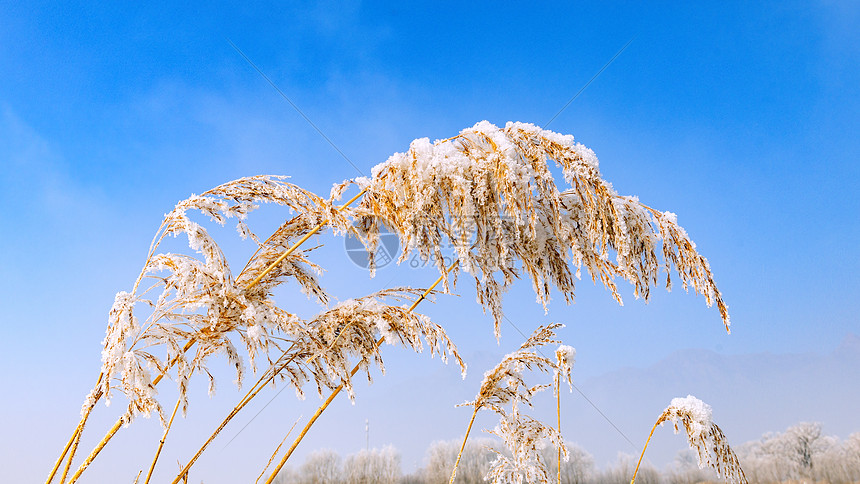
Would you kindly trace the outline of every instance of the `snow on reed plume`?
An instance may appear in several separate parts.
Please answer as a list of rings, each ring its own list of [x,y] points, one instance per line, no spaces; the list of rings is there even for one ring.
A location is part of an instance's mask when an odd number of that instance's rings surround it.
[[[449,354],[453,356],[465,377],[466,365],[442,327],[431,321],[427,316],[410,311],[403,305],[386,304],[385,300],[417,300],[423,290],[407,288],[394,288],[384,290],[366,297],[344,301],[317,316],[304,327],[296,340],[293,350],[286,352],[287,358],[300,363],[285,368],[280,375],[287,375],[301,397],[302,382],[310,379],[316,384],[318,392],[321,396],[324,389],[332,390],[342,383],[353,401],[354,396],[351,378],[352,369],[356,359],[359,369],[365,370],[368,381],[372,381],[368,367],[375,363],[384,374],[384,363],[379,350],[378,339],[383,336],[388,344],[398,344],[422,353],[425,343],[433,357],[437,355],[447,364]]]
[[[130,291],[118,293],[110,312],[102,356],[102,376],[84,403],[78,435],[89,411],[102,396],[109,403],[112,390],[119,389],[130,401],[122,420],[127,425],[135,415],[156,413],[165,421],[154,383],[170,370],[178,386],[184,412],[187,408],[187,384],[193,372],[207,374],[212,392],[216,380],[206,367],[210,357],[223,353],[235,369],[237,385],[243,383],[245,352],[253,371],[262,356],[271,364],[266,372],[289,382],[301,397],[303,384],[314,381],[318,392],[343,384],[352,398],[349,358],[357,358],[362,369],[382,364],[375,338],[379,335],[420,352],[426,340],[432,354],[454,355],[461,367],[466,368],[441,326],[382,301],[393,298],[415,298],[415,290],[388,291],[344,302],[307,321],[277,306],[271,295],[274,288],[287,280],[295,281],[304,293],[327,309],[330,297],[316,278],[321,269],[308,259],[308,252],[293,249],[325,223],[336,233],[358,236],[368,249],[372,271],[382,223],[399,235],[402,263],[414,250],[423,258],[433,258],[449,292],[450,288],[442,246],[452,243],[458,263],[451,276],[455,285],[460,267],[475,278],[478,302],[493,315],[496,338],[502,316],[501,296],[517,277],[527,273],[540,303],[546,308],[553,286],[571,303],[582,267],[622,302],[615,280],[620,277],[634,285],[634,295],[648,300],[651,287],[658,285],[658,272],[665,271],[665,287],[671,288],[671,269],[677,270],[684,288],[703,294],[708,305],[717,304],[725,327],[729,330],[729,314],[707,264],[672,213],[656,211],[632,197],[619,196],[601,176],[594,153],[567,136],[522,123],[509,123],[502,129],[483,121],[453,137],[432,143],[426,138],[414,140],[407,152],[395,154],[372,170],[372,175],[334,185],[328,200],[286,182],[284,177],[260,176],[239,179],[179,202],[166,217],[153,240],[144,267]],[[565,370],[556,362],[529,353],[524,346],[516,363],[509,361],[507,383],[486,381],[474,405],[499,410],[504,403],[527,403],[533,393],[549,386],[526,387],[519,373],[523,368],[555,371],[557,385]],[[197,212],[222,225],[235,218],[239,235],[257,242],[258,249],[237,275],[206,228],[193,220],[189,212]],[[294,215],[262,243],[244,221],[260,202],[286,205]],[[185,236],[194,255],[157,252],[167,236]],[[359,206],[349,209],[332,205],[352,184],[361,187]],[[566,185],[559,189],[550,170],[549,159],[561,169]],[[272,362],[271,352],[283,353]]]
[[[487,408],[499,413],[504,412],[503,407],[508,404],[517,401],[531,406],[531,400],[534,395],[550,386],[546,384],[531,386],[526,385],[524,371],[550,372],[558,370],[555,362],[535,351],[541,346],[561,343],[555,339],[555,330],[565,326],[559,323],[554,323],[546,326],[539,326],[527,340],[515,351],[507,355],[492,369],[486,372],[475,400],[462,403],[457,406],[472,406],[476,411]]]
[[[176,368],[176,377],[185,412],[187,408],[186,392],[189,377],[196,369],[210,376],[210,392],[214,391],[214,379],[206,367],[207,358],[223,351],[236,370],[237,381],[240,385],[245,371],[238,351],[229,336],[237,333],[247,348],[252,361],[257,352],[279,344],[268,336],[271,329],[290,330],[298,320],[296,316],[277,307],[269,297],[270,289],[286,277],[296,280],[305,292],[324,302],[329,298],[313,275],[318,268],[297,251],[249,292],[238,283],[262,267],[274,248],[301,234],[311,222],[322,217],[333,217],[331,208],[324,199],[284,181],[283,177],[258,176],[236,180],[181,201],[166,215],[153,240],[144,266],[131,291],[118,293],[110,312],[102,356],[102,378],[99,386],[88,398],[88,404],[101,392],[109,404],[112,389],[117,385],[129,399],[129,409],[125,417],[127,424],[138,412],[146,416],[155,410],[164,419],[147,366],[164,374],[172,363]],[[274,202],[288,207],[299,215],[269,239],[236,280],[221,249],[205,228],[190,218],[189,212],[197,211],[222,225],[230,218],[236,218],[239,235],[258,240],[243,221],[259,202]],[[184,234],[197,255],[156,253],[167,236],[177,237]],[[197,348],[190,357],[185,354],[188,342],[197,342]],[[138,315],[140,305],[146,305],[148,316],[141,322]],[[164,358],[159,357],[153,349],[166,348]]]
[[[559,392],[561,383],[562,381],[566,380],[572,393],[573,388],[572,381],[572,368],[575,362],[576,351],[573,347],[566,345],[560,345],[556,350],[555,354],[556,358],[556,368],[554,372],[554,392]]]
[[[546,307],[553,285],[571,302],[582,265],[621,302],[614,278],[621,276],[634,284],[634,295],[648,299],[650,286],[657,284],[660,268],[666,271],[666,286],[671,286],[670,267],[677,269],[684,286],[704,294],[708,305],[716,302],[728,330],[728,315],[705,258],[700,256],[673,214],[656,211],[629,197],[620,197],[600,175],[595,154],[572,138],[523,123],[508,123],[503,130],[484,121],[452,138],[431,143],[425,138],[413,141],[407,153],[397,153],[372,170],[372,178],[358,178],[335,186],[328,201],[277,177],[262,176],[239,179],[183,201],[166,216],[152,244],[147,261],[131,292],[119,292],[111,311],[102,356],[104,377],[85,403],[84,409],[102,393],[109,401],[112,388],[119,387],[130,399],[129,415],[162,412],[146,366],[163,373],[173,363],[185,411],[187,381],[194,370],[208,374],[214,392],[214,378],[206,367],[207,358],[222,351],[235,368],[240,386],[245,368],[231,335],[243,343],[253,368],[258,354],[280,347],[271,332],[295,333],[301,322],[296,316],[278,307],[269,297],[273,288],[288,278],[296,281],[305,293],[325,304],[330,299],[315,277],[316,267],[301,250],[293,253],[255,284],[248,287],[293,241],[324,221],[336,231],[360,234],[368,249],[372,269],[382,220],[401,237],[401,262],[414,249],[423,257],[434,257],[449,289],[442,251],[444,238],[453,243],[462,269],[475,276],[478,300],[493,315],[495,332],[498,338],[502,294],[518,275],[517,259],[531,279],[539,301]],[[246,215],[262,202],[283,204],[299,215],[287,220],[260,248],[235,278],[220,248],[205,229],[187,215],[194,209],[222,224],[235,217],[239,234],[259,241],[244,222]],[[165,236],[184,234],[198,257],[181,254],[155,254]],[[366,191],[358,207],[339,212],[332,204],[353,183]],[[550,158],[560,166],[569,188],[560,192],[547,165]],[[141,323],[134,310],[142,303],[149,306],[149,316]],[[190,341],[198,343],[193,355],[186,356],[184,350]],[[167,348],[164,358],[149,350],[153,346]],[[662,264],[658,262],[658,245],[662,246]],[[141,289],[143,279],[152,280],[152,284]],[[155,299],[146,294],[161,290]]]
[[[541,450],[549,443],[561,451],[565,462],[570,458],[567,448],[563,444],[563,437],[558,431],[531,417],[520,413],[517,402],[513,400],[511,411],[501,413],[499,423],[490,433],[500,437],[511,454],[510,458],[501,452],[494,450],[496,458],[491,464],[485,478],[494,484],[507,483],[545,483],[550,482],[551,477]]]
[[[672,421],[676,435],[684,427],[689,446],[696,453],[700,470],[706,467],[712,468],[718,476],[722,477],[728,481],[744,484],[748,482],[741,467],[735,452],[731,449],[725,436],[722,431],[713,421],[711,407],[689,394],[686,398],[674,398],[660,416],[655,424],[654,429],[668,421]],[[632,481],[635,480],[635,471]]]
[[[424,317],[381,302],[389,298],[414,300],[421,291],[409,289],[392,289],[340,304],[307,321],[277,306],[271,298],[272,289],[286,280],[294,280],[306,294],[325,306],[331,299],[315,277],[321,269],[306,258],[306,252],[295,251],[253,285],[249,285],[298,238],[325,219],[337,231],[354,232],[352,225],[325,200],[286,182],[282,177],[263,176],[239,179],[180,202],[167,214],[151,245],[147,261],[131,292],[118,292],[110,314],[103,352],[103,379],[89,395],[84,407],[91,406],[100,391],[109,402],[112,388],[118,387],[130,401],[124,422],[129,423],[135,414],[150,415],[154,410],[164,419],[149,369],[164,373],[174,364],[184,411],[187,407],[187,383],[194,370],[208,375],[212,393],[216,380],[206,367],[208,358],[222,351],[236,371],[236,383],[241,386],[245,370],[243,359],[233,341],[241,341],[254,369],[259,355],[275,350],[283,353],[278,369],[302,396],[302,384],[314,380],[319,392],[344,382],[352,397],[348,366],[349,356],[358,356],[365,367],[372,360],[382,365],[375,343],[375,334],[386,334],[390,343],[398,342],[420,352],[425,337],[432,354],[453,355],[464,370],[465,365],[442,328]],[[205,228],[188,217],[194,209],[223,225],[229,217],[238,219],[237,230],[242,237],[249,237],[258,242],[258,249],[235,279],[223,252]],[[282,204],[297,212],[261,244],[245,223],[246,216],[260,201]],[[189,245],[199,256],[156,252],[167,236],[187,235]],[[142,324],[137,315],[142,302],[149,315]],[[186,345],[192,342],[198,344],[192,355],[185,355]],[[285,340],[293,343],[287,350],[282,347]]]
[[[636,197],[619,196],[600,174],[595,153],[567,136],[524,123],[509,123],[502,129],[484,120],[452,138],[431,143],[427,138],[415,139],[406,153],[397,153],[372,169],[372,176],[349,180],[332,188],[332,198],[339,198],[351,183],[367,191],[359,204],[350,214],[358,220],[370,253],[370,267],[374,267],[373,255],[378,245],[381,221],[400,236],[401,262],[414,250],[424,259],[434,258],[440,274],[445,274],[443,246],[452,243],[463,270],[475,277],[479,303],[493,315],[497,338],[502,314],[501,295],[519,274],[515,264],[517,260],[531,280],[539,302],[546,307],[554,285],[570,303],[574,297],[575,281],[584,265],[594,281],[599,279],[618,302],[622,302],[614,278],[622,277],[634,285],[634,295],[649,300],[650,287],[657,285],[659,271],[666,271],[665,286],[671,288],[670,268],[677,269],[685,290],[691,286],[696,293],[703,294],[709,306],[716,302],[727,331],[730,323],[726,306],[714,282],[707,260],[696,252],[694,245],[671,212],[660,212],[640,203]],[[551,158],[562,170],[567,187],[560,191],[547,164]]]
[[[546,345],[560,343],[555,337],[555,331],[564,325],[556,323],[546,326],[539,326],[517,351],[507,354],[497,366],[486,372],[475,400],[459,405],[473,407],[472,419],[461,449],[465,447],[465,442],[477,411],[486,408],[500,415],[499,425],[491,432],[501,438],[510,452],[510,457],[494,450],[497,456],[492,463],[486,477],[493,482],[522,482],[523,477],[529,482],[548,482],[549,476],[544,460],[540,453],[547,440],[561,450],[566,462],[568,454],[559,431],[519,412],[520,403],[532,407],[532,399],[535,394],[553,385],[541,384],[530,386],[525,382],[524,372],[553,373],[555,384],[564,378],[569,380],[575,352],[571,347],[562,345],[557,349],[555,362],[539,353],[539,348]],[[458,461],[453,469],[450,482],[454,482]],[[512,406],[510,412],[505,409],[506,405]]]

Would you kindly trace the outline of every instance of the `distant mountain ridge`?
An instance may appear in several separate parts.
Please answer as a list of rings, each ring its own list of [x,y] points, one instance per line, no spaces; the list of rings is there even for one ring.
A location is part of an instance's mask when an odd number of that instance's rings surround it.
[[[654,420],[673,397],[694,395],[712,406],[715,420],[734,445],[757,439],[765,432],[781,431],[801,421],[821,421],[826,433],[843,437],[860,430],[860,337],[849,333],[835,350],[828,354],[779,354],[722,355],[709,350],[681,350],[647,368],[618,370],[586,381],[579,388],[640,448]],[[594,416],[596,412],[584,402],[576,402],[569,418],[571,431],[565,432],[595,455],[598,463],[610,459],[619,451],[630,452],[630,447],[604,419]],[[656,432],[653,447],[649,447],[648,455],[657,465],[670,461],[678,450],[685,446],[684,439],[672,437],[669,428]],[[582,440],[570,434],[581,433]],[[601,434],[605,437],[599,440],[593,437]],[[614,433],[615,439],[604,438]]]

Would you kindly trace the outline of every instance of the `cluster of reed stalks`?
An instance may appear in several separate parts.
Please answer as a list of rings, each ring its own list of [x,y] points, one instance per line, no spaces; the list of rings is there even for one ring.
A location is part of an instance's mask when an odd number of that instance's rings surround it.
[[[165,217],[152,242],[141,271],[129,291],[119,292],[109,313],[99,378],[83,404],[81,419],[46,480],[75,483],[123,425],[128,426],[136,416],[158,415],[165,429],[144,481],[148,483],[179,407],[188,412],[188,382],[195,374],[207,377],[214,392],[215,378],[209,368],[211,358],[224,354],[242,386],[247,365],[260,378],[182,468],[174,482],[187,479],[191,466],[236,414],[270,384],[288,385],[301,395],[310,384],[325,400],[268,476],[271,483],[315,420],[342,390],[354,399],[353,375],[374,365],[384,369],[380,344],[397,343],[419,352],[426,347],[445,361],[451,355],[465,373],[466,365],[442,326],[413,311],[441,283],[443,292],[453,292],[461,270],[473,278],[480,304],[493,315],[495,336],[499,338],[503,294],[515,280],[526,275],[544,308],[554,288],[570,303],[583,268],[621,303],[616,279],[628,280],[636,297],[649,298],[651,288],[661,282],[671,288],[670,272],[677,273],[684,287],[703,295],[708,305],[716,304],[727,331],[729,315],[709,267],[672,213],[656,211],[632,197],[618,195],[600,173],[595,153],[566,136],[523,123],[509,123],[502,129],[485,121],[444,140],[419,139],[372,170],[372,175],[335,184],[328,199],[288,183],[284,177],[258,176],[239,179],[181,201]],[[558,397],[562,379],[570,383],[573,349],[562,345],[553,361],[534,350],[553,341],[556,324],[540,329],[486,377],[473,409],[489,408],[503,416],[497,432],[513,450],[513,461],[498,462],[494,476],[510,476],[540,461],[529,442],[521,441],[527,433],[561,443],[560,432],[521,415],[518,405],[529,404],[532,393],[551,386]],[[312,249],[301,248],[310,237],[325,230],[359,238],[366,246],[373,271],[382,224],[400,237],[400,262],[414,254],[436,261],[439,277],[428,289],[394,288],[335,304],[318,279],[322,269],[312,261]],[[70,477],[70,472],[87,419],[99,401],[109,402],[117,391],[127,399],[127,409]],[[213,236],[197,219],[202,215],[221,226],[234,219],[239,236],[256,244],[255,252],[236,273]],[[320,314],[306,319],[278,305],[272,291],[289,280],[320,305]],[[262,202],[285,206],[291,214],[266,240],[256,236],[246,219]],[[175,382],[179,396],[169,417],[158,397],[157,384],[167,376]],[[522,376],[523,369],[555,373],[552,385],[526,386]],[[161,252],[166,237],[185,237],[192,252],[184,254]],[[341,206],[336,205],[352,185],[360,192]],[[541,481],[547,475],[545,471],[524,471],[527,479]],[[454,246],[453,264],[445,267],[444,247]],[[563,187],[554,179],[553,163],[564,179]]]
[[[561,346],[557,349],[555,361],[543,356],[538,350],[544,345],[561,343],[555,339],[555,331],[564,325],[552,324],[548,326],[541,326],[514,352],[505,356],[499,364],[485,374],[475,400],[461,405],[473,407],[473,413],[450,478],[450,484],[455,481],[457,468],[477,412],[486,408],[498,414],[500,418],[498,427],[490,432],[501,438],[510,452],[511,457],[494,450],[497,456],[491,464],[486,477],[494,483],[507,482],[521,483],[523,478],[528,482],[549,482],[549,473],[540,452],[544,440],[549,440],[558,450],[559,476],[562,454],[567,461],[568,456],[560,429],[560,405],[559,410],[559,428],[554,429],[520,412],[520,405],[533,406],[532,397],[550,385],[542,384],[530,386],[526,384],[524,372],[554,372],[554,391],[560,399],[559,385],[564,376],[569,382],[574,351],[571,347]],[[506,405],[510,405],[510,410],[506,410]]]

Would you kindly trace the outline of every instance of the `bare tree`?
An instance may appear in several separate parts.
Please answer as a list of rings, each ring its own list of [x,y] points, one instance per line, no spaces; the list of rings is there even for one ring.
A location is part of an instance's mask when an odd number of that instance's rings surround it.
[[[677,454],[672,464],[664,473],[664,481],[668,484],[692,484],[706,482],[717,482],[719,479],[715,472],[710,468],[701,469],[698,465],[698,460],[696,454],[690,449],[682,449]]]
[[[767,433],[759,441],[747,443],[741,446],[740,457],[750,481],[774,483],[788,481],[806,481],[827,482],[831,484],[860,482],[860,434],[853,434],[844,443],[835,437],[823,436],[820,423],[803,422],[789,428],[783,433]]]
[[[766,433],[757,441],[748,442],[742,445],[739,450],[739,458],[750,482],[779,482],[791,479],[795,474],[792,469],[792,464],[784,450],[785,444],[781,434],[775,433]]]
[[[561,480],[562,484],[583,484],[590,481],[595,473],[595,466],[594,459],[591,454],[575,443],[566,440],[565,445],[569,456],[568,460],[562,460],[561,465]],[[557,456],[555,447],[548,446],[543,449],[543,457],[552,471],[557,464]]]
[[[620,452],[618,458],[614,465],[596,474],[590,482],[605,484],[629,484],[636,465],[636,459],[632,456]],[[660,474],[649,462],[643,462],[639,469],[636,481],[641,484],[660,484]]]
[[[823,435],[819,424],[800,423],[781,433],[766,433],[761,439],[738,446],[738,454],[749,482],[756,483],[812,482],[831,484],[855,484],[860,482],[860,432],[853,434],[843,441],[835,437]],[[360,452],[349,456],[344,460],[333,450],[321,450],[311,453],[298,470],[285,469],[278,476],[278,484],[359,484],[370,483],[401,484],[446,484],[461,442],[457,440],[435,442],[426,450],[425,467],[407,476],[401,475],[400,457],[393,447]],[[591,455],[577,444],[565,442],[570,458],[562,463],[562,484],[629,484],[636,460],[622,453],[613,465],[598,471]],[[644,463],[637,476],[637,483],[654,484],[690,484],[720,481],[712,469],[699,469],[697,455],[688,448],[678,452],[672,464],[662,473],[648,463]],[[508,452],[496,439],[484,438],[467,442],[456,478],[456,484],[483,484],[496,453],[492,449],[502,452]],[[540,452],[554,475],[555,448],[547,445]],[[805,455],[810,455],[810,466],[801,467]]]
[[[821,424],[816,422],[802,422],[787,429],[785,436],[787,445],[785,450],[789,453],[788,457],[796,467],[801,476],[810,478],[813,477],[815,454],[821,451],[822,443],[822,433]]]
[[[394,447],[387,446],[382,449],[363,450],[347,457],[343,467],[343,483],[348,484],[395,484],[399,481],[401,473],[401,457]]]
[[[323,449],[315,451],[308,455],[304,462],[297,473],[292,474],[281,475],[281,481],[285,484],[289,483],[302,484],[308,484],[327,483],[338,484],[344,482],[343,477],[341,458],[339,454],[333,450],[329,449]]]
[[[467,443],[461,458],[455,482],[459,484],[476,484],[485,482],[484,477],[496,455],[490,448],[500,448],[495,439],[475,439]],[[455,463],[461,442],[457,439],[449,441],[436,441],[427,450],[425,459],[427,463],[422,472],[423,482],[427,484],[440,484],[447,483]]]

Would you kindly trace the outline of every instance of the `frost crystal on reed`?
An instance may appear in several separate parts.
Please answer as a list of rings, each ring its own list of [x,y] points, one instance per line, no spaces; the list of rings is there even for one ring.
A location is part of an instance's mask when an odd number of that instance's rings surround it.
[[[347,211],[361,226],[371,269],[375,267],[374,255],[379,244],[380,220],[400,237],[400,263],[413,252],[425,260],[433,258],[449,289],[443,247],[452,244],[460,269],[474,276],[479,302],[493,314],[497,338],[502,315],[501,295],[522,272],[530,278],[540,304],[547,305],[552,287],[558,288],[567,302],[573,301],[575,281],[583,266],[621,302],[614,279],[621,276],[634,286],[634,297],[650,298],[650,288],[658,284],[658,272],[666,272],[665,286],[671,287],[670,269],[676,269],[686,290],[690,286],[705,297],[708,306],[716,302],[727,331],[730,325],[727,309],[715,285],[706,259],[698,254],[692,241],[677,223],[674,214],[660,212],[641,203],[634,197],[619,196],[600,174],[595,154],[569,137],[524,123],[508,123],[503,129],[483,121],[451,138],[431,143],[427,138],[416,139],[405,153],[397,153],[372,169],[372,177],[347,181],[332,190],[333,196],[342,194],[349,184],[355,184],[366,191],[358,207]],[[561,168],[567,187],[558,188],[549,167],[550,159]]]
[[[683,426],[690,447],[697,453],[699,468],[710,467],[720,476],[731,482],[746,484],[747,480],[736,455],[729,445],[723,432],[712,420],[712,411],[711,407],[695,397],[689,395],[684,398],[674,398],[656,422],[655,427],[668,421],[672,421],[676,434]]]
[[[508,123],[502,129],[484,120],[448,139],[433,141],[422,137],[374,168],[371,177],[361,177],[333,186],[328,200],[287,182],[285,177],[259,176],[237,179],[179,202],[165,217],[152,242],[143,268],[130,291],[118,292],[110,312],[102,353],[102,376],[84,401],[82,424],[100,397],[109,402],[112,390],[120,389],[130,402],[122,423],[129,424],[136,415],[156,413],[165,421],[155,386],[167,373],[177,384],[184,413],[187,408],[187,384],[194,373],[206,375],[213,393],[216,382],[207,365],[211,357],[222,353],[236,373],[236,384],[242,386],[246,356],[254,373],[258,359],[270,363],[263,375],[284,380],[302,397],[304,385],[313,381],[318,392],[343,386],[352,397],[352,361],[368,375],[372,363],[384,370],[379,349],[382,340],[421,352],[425,346],[444,360],[451,354],[465,373],[465,365],[442,327],[389,301],[417,300],[422,291],[408,288],[387,290],[331,306],[331,297],[317,280],[323,269],[309,260],[311,249],[298,250],[299,244],[324,227],[359,238],[366,246],[372,271],[383,223],[400,238],[400,263],[412,253],[434,259],[448,292],[462,270],[474,277],[478,302],[492,314],[497,339],[502,315],[502,295],[521,275],[530,279],[538,301],[546,308],[555,287],[570,304],[583,268],[621,303],[616,278],[631,282],[634,296],[646,299],[664,271],[666,288],[672,287],[670,275],[676,271],[684,288],[703,294],[708,305],[716,303],[727,331],[730,319],[709,267],[672,213],[653,210],[634,197],[620,196],[600,174],[595,154],[572,138],[525,123]],[[533,369],[555,373],[555,384],[570,376],[575,354],[573,347],[559,346],[554,362],[531,349],[552,342],[554,325],[540,328],[522,347],[485,375],[474,409],[486,407],[508,416],[519,415],[516,406],[550,385],[525,386],[522,372]],[[221,225],[235,220],[238,235],[255,243],[257,249],[241,270],[235,274],[217,241],[197,219],[201,216]],[[323,308],[317,316],[305,320],[276,305],[272,291],[287,280]],[[248,214],[264,203],[280,204],[294,214],[262,242],[246,223]],[[334,205],[352,184],[362,188],[357,206],[339,208]],[[168,236],[186,238],[190,254],[161,252]],[[687,433],[702,440],[714,435],[698,418],[690,417]],[[566,186],[558,186],[550,169],[550,160],[561,170]],[[449,270],[443,248],[453,246],[455,264]],[[531,425],[522,418],[508,421],[509,430]],[[688,404],[680,415],[697,415]],[[508,415],[501,407],[513,405]]]

